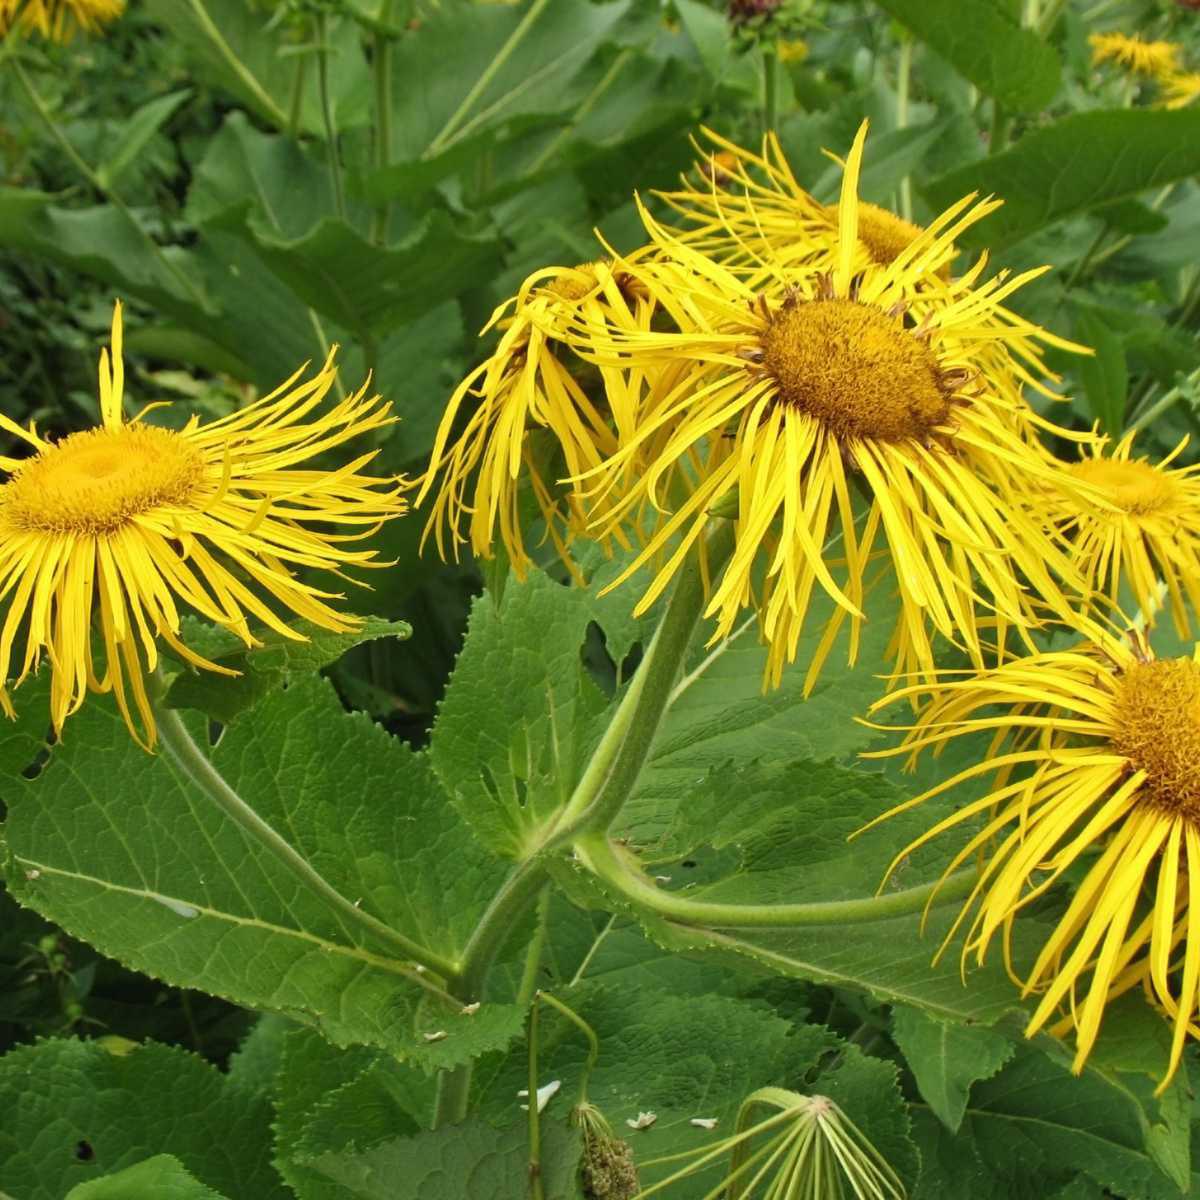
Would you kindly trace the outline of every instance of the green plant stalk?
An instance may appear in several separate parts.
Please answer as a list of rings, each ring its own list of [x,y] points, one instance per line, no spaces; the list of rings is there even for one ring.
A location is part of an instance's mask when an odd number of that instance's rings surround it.
[[[199,25],[230,69],[275,125],[282,131],[288,128],[287,116],[234,52],[207,11],[203,0],[188,0]]]
[[[993,100],[992,113],[989,141],[989,155],[999,154],[1009,146],[1011,127],[1011,117],[997,101]]]
[[[548,1004],[576,1026],[584,1035],[588,1042],[589,1048],[588,1055],[581,1075],[577,1105],[585,1105],[588,1101],[588,1086],[591,1075],[599,1056],[599,1042],[596,1034],[592,1027],[568,1006],[548,992],[540,991],[534,997],[534,1007],[539,1002]]]
[[[537,910],[535,930],[526,952],[522,975],[517,994],[517,1004],[523,1007],[533,1002],[537,991],[537,979],[547,934],[551,894],[548,883],[544,885],[536,900]]]
[[[129,223],[141,236],[156,259],[170,275],[180,283],[202,310],[208,311],[208,303],[191,279],[167,258],[161,246],[151,237],[116,191],[104,183],[96,172],[79,154],[66,136],[43,99],[22,67],[15,55],[11,60],[12,67],[23,89],[44,125],[64,154],[95,191],[120,211]]]
[[[504,65],[527,35],[550,0],[535,0],[503,45],[424,152],[422,158],[430,158],[444,148],[472,108]]]
[[[448,979],[455,977],[454,963],[403,935],[356,906],[338,891],[289,843],[253,810],[228,783],[196,743],[177,712],[158,701],[153,705],[161,745],[166,754],[185,777],[197,785],[214,805],[308,890],[335,911],[353,928],[359,928],[375,942]]]
[[[539,1008],[536,999],[530,1008],[528,1031],[528,1078],[527,1087],[528,1137],[529,1151],[528,1166],[531,1200],[545,1200],[540,1154],[540,1117],[538,1101],[538,1036]]]
[[[392,40],[390,34],[379,28],[373,36],[373,69],[375,96],[374,164],[377,171],[383,171],[390,165],[392,144]],[[390,202],[385,199],[373,213],[371,227],[371,241],[380,246],[386,245],[390,221]],[[393,16],[394,0],[384,0],[379,17],[381,26],[390,26]]]
[[[1175,404],[1184,394],[1184,389],[1179,386],[1174,386],[1126,426],[1126,433],[1135,432],[1144,428]],[[1200,381],[1200,367],[1188,377],[1188,383],[1193,385]]]
[[[776,132],[778,119],[779,70],[778,47],[776,42],[763,43],[762,50],[763,97],[763,121],[764,133]]]
[[[896,122],[897,130],[907,128],[909,119],[911,71],[913,50],[913,38],[905,33],[901,40],[897,71]],[[906,172],[899,185],[900,203],[900,215],[907,221],[912,221],[912,189],[911,176]]]
[[[786,904],[734,904],[693,900],[660,889],[633,864],[625,860],[606,836],[592,832],[575,841],[575,850],[581,864],[605,884],[636,905],[682,925],[731,929],[744,928],[795,928],[822,925],[856,924],[916,913],[924,909],[936,896],[942,900],[960,899],[970,892],[978,875],[974,870],[963,870],[940,882],[931,882],[900,891],[860,899]]]
[[[298,54],[296,60],[295,71],[293,77],[288,116],[287,129],[289,136],[295,139],[299,136],[303,102],[307,73],[308,59],[305,54]]]
[[[330,92],[328,62],[329,49],[328,42],[328,19],[324,10],[319,10],[316,16],[316,27],[318,63],[318,87],[327,147],[329,170],[337,215],[342,221],[346,221],[346,210],[338,148],[338,138]]]

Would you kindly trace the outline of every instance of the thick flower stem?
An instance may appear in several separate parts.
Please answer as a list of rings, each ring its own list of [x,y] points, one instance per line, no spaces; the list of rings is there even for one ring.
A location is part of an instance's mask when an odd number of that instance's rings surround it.
[[[591,834],[577,840],[575,848],[582,865],[613,890],[639,906],[675,922],[689,926],[720,928],[794,928],[821,925],[855,924],[921,912],[934,898],[948,901],[968,895],[978,875],[974,870],[964,870],[940,882],[932,882],[900,891],[860,899],[786,904],[735,904],[694,900],[660,889],[640,871],[636,863],[626,857],[603,835]]]
[[[377,171],[384,171],[390,164],[392,141],[392,35],[382,27],[373,37],[373,70],[375,89],[375,115],[374,166]],[[371,241],[378,245],[386,245],[390,221],[390,204],[384,200],[373,214],[371,228]],[[393,18],[394,0],[385,0],[379,15],[380,26],[390,26]]]
[[[352,929],[357,927],[374,942],[448,979],[455,978],[454,963],[399,933],[355,905],[340,893],[292,846],[251,808],[228,783],[193,739],[177,711],[159,703],[154,706],[161,748],[184,777],[193,782],[218,808],[276,861],[290,872],[305,888],[339,914]]]
[[[327,147],[327,155],[332,188],[337,216],[344,222],[346,218],[346,207],[342,179],[337,130],[330,91],[329,70],[329,55],[332,51],[328,41],[329,33],[327,16],[322,9],[316,16],[318,87]]]

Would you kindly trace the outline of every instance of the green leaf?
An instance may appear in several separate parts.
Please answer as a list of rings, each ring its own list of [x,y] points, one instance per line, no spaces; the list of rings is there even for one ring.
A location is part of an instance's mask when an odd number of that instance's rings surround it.
[[[963,244],[1003,249],[1055,222],[1200,172],[1200,111],[1119,110],[1076,113],[1027,134],[1008,150],[940,176],[922,189],[929,203],[940,211],[971,191],[994,195],[1006,201],[1001,209],[964,233]]]
[[[1143,1146],[1143,1120],[1138,1099],[1125,1087],[1118,1087],[1091,1071],[1078,1078],[1037,1050],[1021,1049],[1011,1063],[993,1078],[975,1085],[963,1125],[989,1160],[1018,1157],[1028,1170],[1081,1171],[1107,1190],[1130,1200],[1177,1200],[1200,1187],[1200,1174],[1188,1172],[1191,1192],[1166,1174]]]
[[[520,1028],[522,1013],[512,1005],[486,1004],[472,1016],[445,1002],[395,949],[298,885],[294,876],[225,817],[192,779],[180,773],[165,755],[148,756],[136,747],[109,706],[98,700],[83,708],[37,781],[14,788],[8,822],[9,882],[16,897],[112,957],[173,983],[222,995],[243,1005],[293,1015],[339,1044],[369,1043],[431,1068],[458,1064],[490,1047],[504,1045]],[[503,873],[474,843],[439,788],[427,762],[360,714],[345,713],[327,682],[301,676],[269,696],[225,733],[210,755],[215,768],[255,811],[301,852],[340,894],[414,940],[454,957],[462,950]],[[375,801],[386,780],[387,803]]]
[[[912,1112],[912,1134],[921,1158],[921,1171],[912,1196],[914,1200],[1015,1200],[1016,1190],[1000,1179],[981,1160],[973,1139],[966,1133],[953,1134],[929,1111],[915,1106]]]
[[[972,1084],[994,1074],[1012,1057],[1015,1047],[1011,1039],[985,1029],[933,1019],[918,1009],[898,1006],[893,1011],[892,1033],[915,1078],[922,1097],[941,1121],[953,1132],[960,1126]]]
[[[0,1131],[0,1188],[26,1200],[58,1200],[74,1187],[138,1163],[154,1154],[171,1154],[200,1182],[233,1200],[283,1200],[287,1193],[270,1164],[269,1104],[231,1084],[221,1072],[198,1057],[175,1048],[149,1043],[115,1055],[94,1041],[50,1040],[13,1050],[0,1060],[0,1109],[6,1116]],[[97,1191],[96,1196],[118,1193]]]
[[[536,571],[523,583],[509,582],[499,606],[488,596],[478,598],[473,606],[466,641],[450,681],[430,741],[430,758],[449,796],[482,841],[498,853],[516,856],[522,852],[525,831],[567,801],[592,745],[591,723],[608,702],[581,667],[581,651],[588,624],[607,606],[587,589],[562,586]]]
[[[526,1123],[522,1120],[499,1130],[474,1118],[463,1123],[387,1143],[364,1152],[328,1153],[313,1162],[315,1167],[361,1200],[527,1200],[529,1193],[529,1154]],[[558,1120],[542,1118],[541,1176],[546,1200],[575,1200],[579,1195],[577,1179],[580,1146],[577,1134]]]
[[[413,631],[406,622],[368,616],[357,631],[345,633],[332,632],[307,622],[299,622],[293,627],[305,640],[288,639],[272,629],[260,633],[261,646],[249,651],[231,632],[205,627],[200,641],[193,637],[189,643],[216,663],[241,672],[240,677],[232,678],[190,668],[176,677],[168,691],[166,701],[171,708],[195,708],[227,724],[263,699],[290,674],[310,674],[337,660],[351,648],[383,638],[407,639]],[[193,630],[202,628],[195,622]]]
[[[134,161],[154,135],[193,93],[189,87],[165,95],[150,101],[128,117],[124,123],[121,137],[103,162],[96,169],[96,174],[106,189],[119,182],[123,173]]]
[[[1099,422],[1104,433],[1115,439],[1123,434],[1128,388],[1128,379],[1124,347],[1121,338],[1097,315],[1085,308],[1077,308],[1074,315],[1075,335],[1080,342],[1091,347],[1095,352],[1094,356],[1082,357],[1073,362],[1082,380],[1091,415]]]
[[[1007,109],[1023,112],[1036,112],[1052,102],[1061,85],[1061,65],[1054,50],[1031,30],[1023,28],[991,0],[878,0],[879,5],[945,58],[972,83]]]
[[[50,733],[50,723],[48,713],[49,670],[44,670],[33,680],[27,682],[13,698],[17,714],[15,720],[9,721],[0,717],[0,798],[7,799],[7,781],[18,777],[34,763],[46,744]]]
[[[66,1195],[66,1200],[226,1200],[219,1193],[200,1182],[186,1170],[181,1162],[171,1155],[162,1154],[102,1178],[78,1184]]]

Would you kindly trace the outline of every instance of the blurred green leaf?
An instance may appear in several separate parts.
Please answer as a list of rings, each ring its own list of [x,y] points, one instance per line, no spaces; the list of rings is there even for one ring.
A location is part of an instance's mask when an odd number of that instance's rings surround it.
[[[127,168],[132,164],[154,135],[192,94],[192,90],[188,88],[169,93],[148,102],[130,116],[118,143],[96,169],[96,174],[106,189],[117,183]]]
[[[973,84],[1004,107],[1019,112],[1035,112],[1047,106],[1057,94],[1061,81],[1061,65],[1053,48],[998,8],[993,0],[878,0],[879,5],[955,66]]]
[[[1095,350],[1094,356],[1082,357],[1075,361],[1075,367],[1081,377],[1091,414],[1105,433],[1114,438],[1119,437],[1123,431],[1128,388],[1128,380],[1124,348],[1120,337],[1098,316],[1084,308],[1077,308],[1074,317],[1076,339]]]
[[[937,209],[944,209],[969,192],[993,194],[1005,201],[1004,207],[964,233],[962,241],[971,246],[1006,247],[1066,217],[1112,203],[1200,172],[1200,111],[1117,110],[1074,113],[1025,135],[1010,149],[936,178],[923,187],[925,197]]]

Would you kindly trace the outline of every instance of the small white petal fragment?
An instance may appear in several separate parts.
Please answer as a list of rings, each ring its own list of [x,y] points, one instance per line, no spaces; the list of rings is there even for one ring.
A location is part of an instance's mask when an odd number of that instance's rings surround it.
[[[553,1080],[537,1089],[537,1110],[539,1114],[544,1110],[549,1101],[561,1089],[561,1080]],[[517,1093],[518,1097],[528,1097],[528,1089],[523,1089]],[[522,1110],[528,1110],[528,1104],[521,1105]]]
[[[657,1119],[657,1114],[652,1112],[640,1112],[636,1118],[627,1118],[626,1121],[627,1126],[635,1130],[641,1130],[646,1129],[653,1125]]]
[[[424,1040],[429,1043],[437,1042],[445,1039],[448,1035],[447,1031],[443,1030],[438,1031],[423,1033]]]
[[[462,1015],[471,1016],[478,1012],[481,1006],[481,1002],[477,1001],[463,1006],[461,1010]]]
[[[661,884],[666,884],[670,882],[673,877],[669,875],[654,875],[655,881]]]
[[[701,1128],[705,1130],[711,1131],[718,1125],[718,1118],[692,1118],[689,1123],[693,1126]]]

